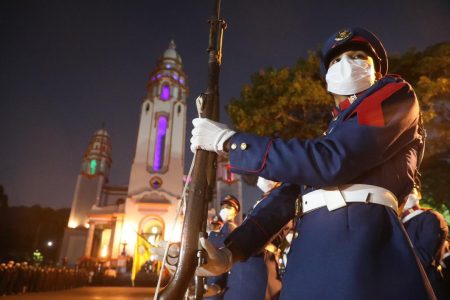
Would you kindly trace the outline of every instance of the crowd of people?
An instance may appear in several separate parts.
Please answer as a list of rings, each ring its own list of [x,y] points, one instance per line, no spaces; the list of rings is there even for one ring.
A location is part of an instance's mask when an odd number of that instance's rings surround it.
[[[78,269],[31,265],[26,262],[19,263],[10,260],[9,262],[0,264],[0,295],[17,295],[32,292],[40,292],[61,290],[84,286],[88,283],[88,272],[83,269]]]

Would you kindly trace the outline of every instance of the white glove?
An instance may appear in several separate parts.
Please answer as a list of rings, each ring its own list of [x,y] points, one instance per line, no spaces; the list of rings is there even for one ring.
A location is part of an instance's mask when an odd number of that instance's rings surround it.
[[[214,246],[211,242],[204,238],[200,238],[200,242],[202,246],[207,252],[207,262],[201,266],[197,268],[195,274],[202,277],[215,276],[228,272],[232,266],[232,254],[230,250],[225,247],[218,249]]]
[[[178,263],[179,253],[180,249],[178,243],[171,243],[169,247],[168,253],[166,259],[166,263],[168,266],[174,266]],[[153,247],[151,251],[153,255],[155,255],[157,260],[162,261],[164,256],[165,250],[168,244],[168,241],[160,241],[156,247]]]
[[[236,132],[230,129],[224,124],[216,122],[206,118],[195,118],[192,122],[195,128],[192,130],[191,145],[191,150],[194,154],[197,149],[202,149],[208,151],[215,152],[222,155],[226,154],[223,148],[224,142],[233,136]]]

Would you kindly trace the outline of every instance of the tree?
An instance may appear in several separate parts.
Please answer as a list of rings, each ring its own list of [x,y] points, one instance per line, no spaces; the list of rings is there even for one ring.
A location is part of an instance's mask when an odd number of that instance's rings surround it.
[[[38,205],[30,207],[9,207],[8,209],[0,210],[0,261],[12,260],[17,261],[31,261],[33,257],[33,253],[37,248],[43,253],[47,263],[50,261],[56,262],[58,251],[62,243],[63,234],[69,218],[70,213],[70,209],[60,209],[56,210],[49,208],[43,208]],[[47,241],[52,241],[54,244],[51,249],[47,248]]]
[[[450,41],[437,44],[426,49],[422,53],[415,50],[410,50],[403,55],[394,57],[390,59],[390,69],[392,73],[399,73],[412,84],[417,94],[422,109],[425,126],[428,134],[427,143],[427,150],[425,154],[426,158],[440,155],[450,148],[450,133],[447,128],[448,121],[450,120]]]
[[[235,127],[241,131],[254,133],[260,135],[268,135],[286,139],[294,137],[311,138],[319,136],[324,132],[330,117],[332,98],[326,91],[318,73],[319,67],[319,59],[317,54],[311,52],[306,60],[299,60],[296,66],[277,69],[273,68],[267,68],[253,75],[250,84],[243,87],[239,99],[233,98],[227,107],[227,111]]]
[[[422,169],[422,179],[423,202],[436,209],[442,213],[446,218],[448,223],[450,224],[449,195],[448,180],[450,172],[450,164],[448,158],[448,152],[443,154],[434,156],[429,158],[425,161],[426,165]]]
[[[4,193],[4,189],[2,185],[0,185],[0,209],[5,208],[9,207],[8,206],[8,196]]]

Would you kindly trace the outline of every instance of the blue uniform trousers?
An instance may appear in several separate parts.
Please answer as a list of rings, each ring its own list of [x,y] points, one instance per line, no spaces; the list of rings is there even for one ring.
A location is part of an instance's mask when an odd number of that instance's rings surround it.
[[[224,300],[242,300],[253,299],[257,300],[259,299],[264,300],[267,284],[267,268],[264,259],[264,255],[251,256],[246,262],[239,262],[234,265],[230,272],[227,284],[228,288],[225,294]]]

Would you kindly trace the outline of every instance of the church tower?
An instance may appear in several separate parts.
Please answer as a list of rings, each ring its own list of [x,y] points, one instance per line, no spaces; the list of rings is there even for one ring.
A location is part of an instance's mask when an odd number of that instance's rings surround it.
[[[175,44],[172,40],[159,62],[157,68],[151,73],[147,95],[141,106],[140,122],[135,155],[130,175],[129,190],[129,195],[133,196],[145,191],[164,190],[168,192],[180,191],[181,180],[172,180],[176,178],[182,178],[183,171],[186,113],[186,99],[188,91],[185,74],[182,69],[182,61],[175,49]]]
[[[88,232],[92,232],[95,228],[90,216],[93,207],[100,205],[105,188],[105,186],[108,182],[108,178],[112,162],[111,153],[111,140],[107,131],[104,128],[97,131],[93,134],[82,159],[81,169],[77,178],[68,225],[65,230],[62,245],[60,249],[60,259],[65,258],[66,262],[74,266],[79,260],[79,258],[86,254],[86,248],[91,251],[92,241],[89,241],[89,237]],[[87,256],[90,256],[91,252],[89,252]]]
[[[140,116],[135,155],[131,167],[129,182],[128,186],[110,184],[108,178],[112,162],[111,153],[111,139],[105,129],[98,130],[93,136],[83,156],[81,170],[78,176],[68,226],[65,231],[60,254],[71,266],[75,264],[81,259],[93,259],[104,262],[109,261],[123,271],[124,263],[131,256],[135,257],[133,261],[139,270],[144,262],[136,244],[144,239],[155,245],[162,239],[169,239],[183,187],[185,138],[186,134],[186,101],[188,94],[187,77],[183,70],[182,61],[176,50],[175,42],[171,41],[168,48],[163,54],[150,76],[146,94],[140,106]],[[182,231],[179,222],[175,232]]]
[[[88,215],[93,205],[98,205],[103,185],[108,183],[108,178],[112,162],[111,153],[111,141],[108,132],[104,129],[100,129],[94,133],[84,154],[83,157],[80,173],[78,176],[69,220],[68,227],[73,228],[81,226],[88,227]]]
[[[178,201],[181,197],[183,185],[186,120],[186,99],[188,95],[187,77],[183,70],[182,61],[176,50],[175,42],[171,41],[168,48],[160,59],[154,71],[150,74],[150,78],[147,88],[147,94],[141,105],[140,120],[135,155],[131,170],[125,212],[123,235],[129,250],[133,251],[137,232],[146,239],[156,241],[163,238],[167,239],[166,233],[170,230],[173,220]]]

